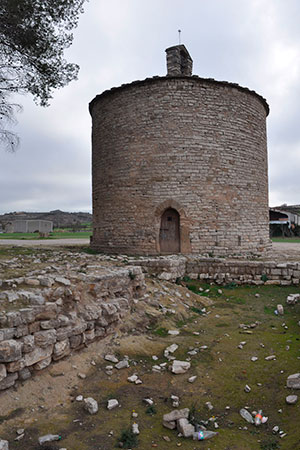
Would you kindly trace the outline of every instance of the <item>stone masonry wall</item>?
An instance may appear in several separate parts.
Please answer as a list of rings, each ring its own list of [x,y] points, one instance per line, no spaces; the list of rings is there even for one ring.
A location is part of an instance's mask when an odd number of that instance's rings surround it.
[[[198,78],[181,76],[175,77],[168,76],[149,79],[112,89],[96,97],[90,105],[93,122],[92,142],[93,202],[93,229],[92,248],[111,253],[144,254],[154,255],[160,253],[159,236],[161,216],[166,209],[171,207],[177,210],[180,216],[180,236],[181,254],[196,254],[210,253],[215,256],[240,254],[261,253],[269,246],[267,157],[266,138],[266,118],[268,107],[265,101],[255,93],[237,85]]]
[[[206,282],[213,282],[219,284],[227,284],[233,282],[237,284],[274,285],[298,285],[300,282],[300,262],[292,262],[258,261],[236,260],[228,260],[221,258],[205,258],[189,256],[188,257],[182,256],[178,257],[172,256],[165,256],[167,257],[149,258],[144,257],[138,260],[132,260],[132,264],[140,265],[147,274],[163,280],[176,281],[177,278],[182,278],[186,276]]]
[[[103,269],[95,266],[94,274],[86,276],[82,273],[80,277],[70,278],[43,276],[36,278],[18,278],[1,282],[2,286],[0,304],[3,309],[3,302],[10,305],[9,309],[0,313],[0,391],[13,386],[17,380],[23,381],[30,377],[33,372],[41,370],[58,360],[66,356],[72,351],[82,347],[113,332],[116,326],[130,309],[133,301],[143,295],[145,286],[143,274],[140,267],[108,268]],[[16,309],[11,307],[16,302],[27,303],[26,307]]]

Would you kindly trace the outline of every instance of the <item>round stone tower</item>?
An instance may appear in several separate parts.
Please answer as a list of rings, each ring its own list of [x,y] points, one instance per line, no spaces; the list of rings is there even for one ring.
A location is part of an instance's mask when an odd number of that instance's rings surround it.
[[[268,185],[267,164],[266,120],[269,110],[267,103],[260,95],[236,84],[192,76],[192,60],[184,45],[178,45],[167,49],[167,76],[149,78],[106,91],[94,98],[90,104],[92,120],[93,233],[91,248],[110,253],[145,254],[191,253],[217,255],[233,255],[262,254],[269,245]]]

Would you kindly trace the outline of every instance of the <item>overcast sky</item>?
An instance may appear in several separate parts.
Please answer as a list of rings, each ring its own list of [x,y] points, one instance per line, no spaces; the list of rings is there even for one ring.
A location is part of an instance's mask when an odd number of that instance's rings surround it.
[[[22,140],[17,152],[13,154],[0,150],[0,213],[16,211],[47,211],[57,209],[68,211],[91,211],[91,121],[88,111],[88,103],[99,93],[114,86],[155,75],[166,76],[165,48],[178,44],[178,29],[182,29],[181,40],[187,48],[194,62],[193,73],[205,77],[234,82],[254,90],[266,98],[270,106],[270,114],[267,120],[269,164],[269,194],[271,206],[300,203],[300,28],[300,0],[95,0],[91,0],[85,6],[85,10],[74,33],[73,46],[65,52],[67,60],[80,64],[79,79],[55,93],[50,107],[42,108],[35,105],[30,96],[19,96],[18,101],[24,105],[24,112],[18,115],[18,125],[14,128]]]

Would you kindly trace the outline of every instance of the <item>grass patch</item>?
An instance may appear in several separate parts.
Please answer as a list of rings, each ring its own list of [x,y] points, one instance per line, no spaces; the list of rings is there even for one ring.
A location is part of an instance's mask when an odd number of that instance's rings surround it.
[[[156,329],[153,331],[153,335],[154,334],[161,337],[166,337],[168,334],[168,330],[166,328],[162,327]]]
[[[264,313],[267,314],[272,314],[273,316],[274,312],[274,308],[270,307],[266,305],[264,305]]]
[[[122,431],[121,435],[117,442],[116,447],[120,447],[119,443],[122,442],[123,446],[122,448],[129,449],[134,448],[138,446],[138,441],[137,437],[132,431],[130,427]]]
[[[280,237],[273,237],[271,240],[274,242],[292,243],[300,243],[300,237],[288,237],[284,238]]]
[[[191,311],[200,315],[203,315],[203,313],[201,309],[193,306],[190,308]]]
[[[157,412],[157,411],[154,405],[150,405],[146,410],[145,413],[151,416],[155,415]]]

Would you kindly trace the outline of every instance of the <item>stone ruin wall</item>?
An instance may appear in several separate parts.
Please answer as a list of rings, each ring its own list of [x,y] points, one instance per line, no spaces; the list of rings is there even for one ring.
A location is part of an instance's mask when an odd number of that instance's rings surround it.
[[[93,213],[94,223],[92,248],[109,253],[145,254],[154,255],[160,253],[159,234],[161,215],[169,207],[176,209],[180,215],[180,231],[181,253],[210,253],[216,256],[235,254],[263,253],[270,244],[268,225],[268,194],[266,128],[267,103],[254,92],[233,84],[203,79],[193,76],[168,76],[149,79],[112,89],[96,97],[90,105],[93,122],[93,161]]]
[[[143,274],[138,266],[125,268],[105,269],[103,274],[88,276],[81,281],[57,277],[47,282],[53,287],[45,288],[45,277],[8,280],[2,282],[1,298],[7,298],[9,302],[13,300],[13,295],[18,295],[21,300],[29,301],[30,306],[13,311],[0,313],[0,391],[14,386],[17,381],[23,381],[31,377],[34,372],[42,370],[54,362],[85,346],[114,332],[115,328],[130,310],[134,300],[143,295],[145,287]],[[13,287],[19,284],[17,294]],[[33,292],[38,286],[38,294]],[[43,294],[39,291],[44,286]]]
[[[41,370],[98,339],[102,339],[113,332],[130,311],[134,302],[143,297],[145,290],[145,280],[143,272],[149,276],[173,282],[185,276],[207,282],[214,282],[221,285],[232,283],[261,285],[265,284],[286,285],[299,285],[300,277],[300,262],[281,263],[272,261],[232,261],[222,259],[178,256],[127,259],[130,265],[125,267],[101,268],[97,276],[94,269],[99,270],[99,265],[92,266],[93,274],[82,276],[82,281],[78,276],[65,278],[58,276],[51,277],[39,276],[35,278],[20,278],[2,281],[0,302],[4,297],[12,304],[16,295],[21,299],[29,301],[30,306],[8,312],[0,312],[0,392],[13,386],[18,382],[30,378],[34,372]]]
[[[155,258],[143,258],[131,263],[142,267],[143,271],[149,275],[164,280],[174,282],[179,278],[186,276],[192,279],[198,279],[204,282],[214,283],[222,285],[233,283],[240,285],[246,284],[255,285],[279,285],[284,286],[295,285],[299,285],[300,281],[300,262],[293,262],[259,261],[237,260],[228,260],[221,258],[205,258],[189,256],[181,256],[175,257],[173,256]]]

